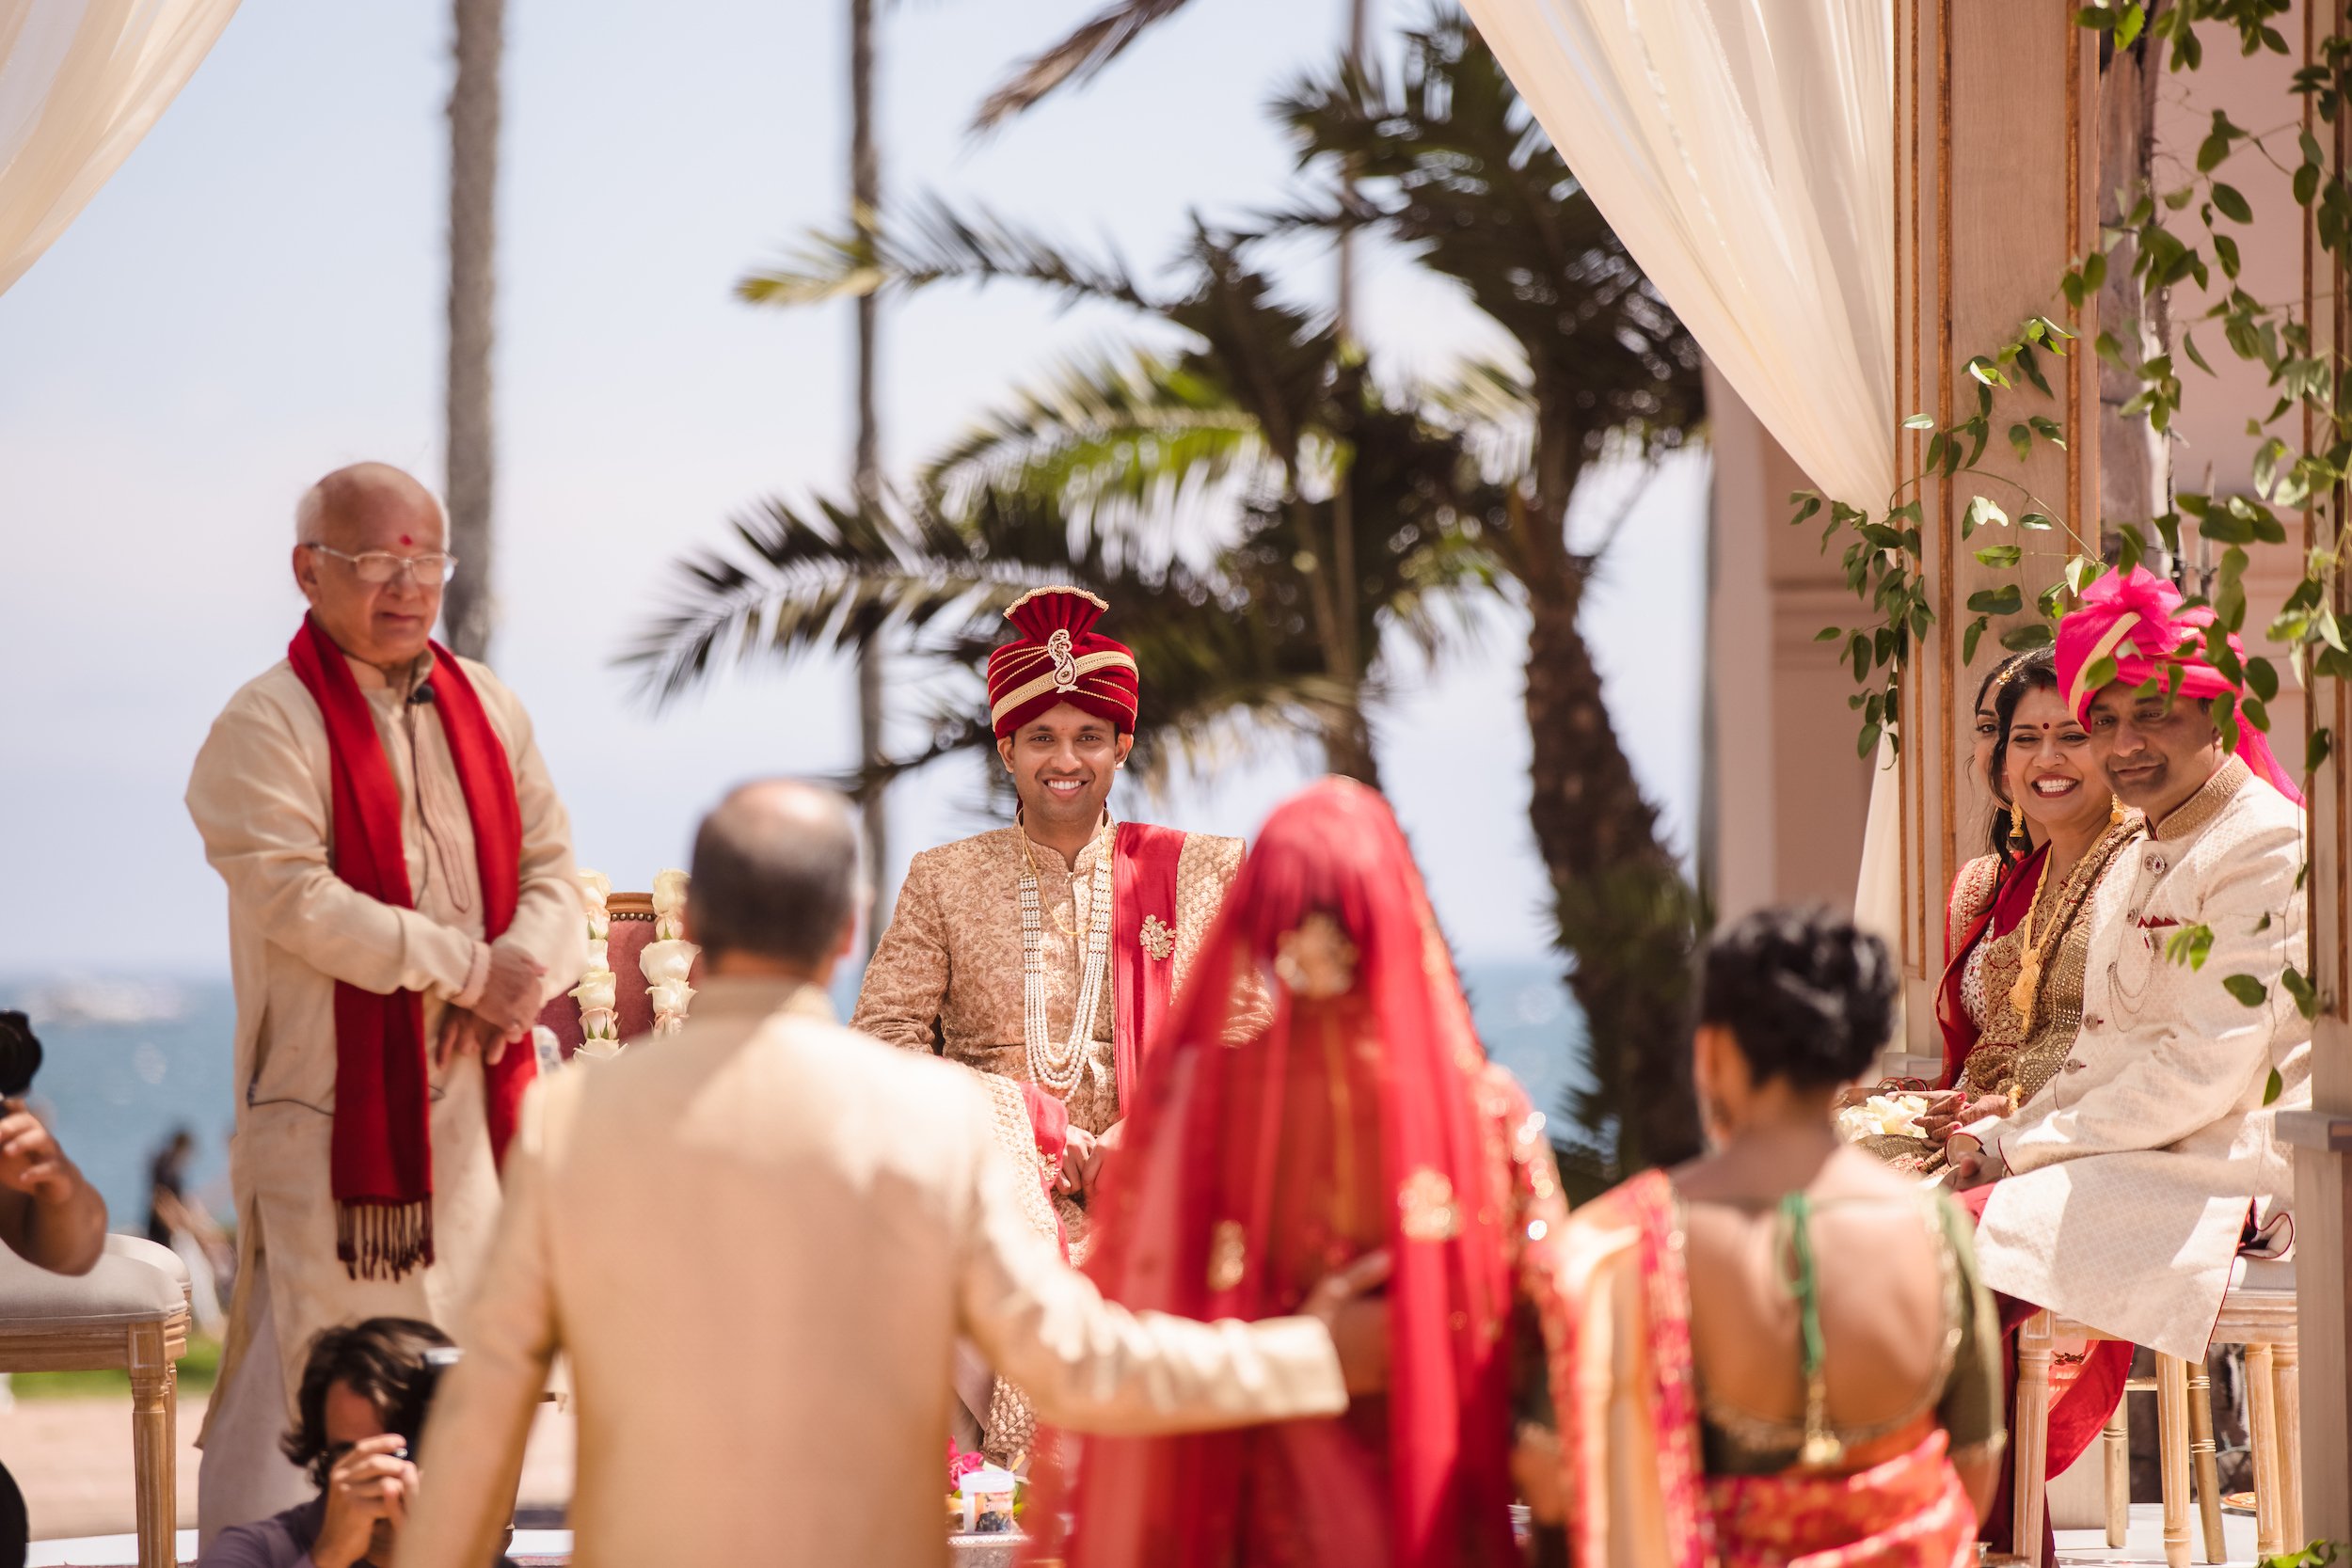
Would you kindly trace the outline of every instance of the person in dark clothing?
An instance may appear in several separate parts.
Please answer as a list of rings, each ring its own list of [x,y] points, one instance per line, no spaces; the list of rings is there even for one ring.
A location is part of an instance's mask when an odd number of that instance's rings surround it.
[[[411,1434],[420,1433],[440,1374],[459,1354],[440,1329],[419,1320],[383,1317],[323,1331],[312,1342],[297,1400],[298,1419],[280,1445],[291,1462],[308,1469],[320,1487],[318,1497],[271,1517],[224,1530],[201,1554],[197,1568],[387,1568],[421,1479]]]
[[[147,1237],[158,1245],[173,1246],[175,1229],[197,1229],[187,1222],[186,1171],[195,1150],[195,1139],[190,1130],[183,1126],[175,1129],[165,1145],[154,1155],[151,1164],[151,1196],[147,1223]]]

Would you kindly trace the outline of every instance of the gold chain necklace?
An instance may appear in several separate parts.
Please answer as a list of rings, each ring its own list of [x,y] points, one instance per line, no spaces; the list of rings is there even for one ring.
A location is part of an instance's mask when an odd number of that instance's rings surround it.
[[[2048,933],[2037,943],[2035,932],[2050,871],[2050,854],[2046,852],[2021,933],[2020,974],[2010,993],[2010,1003],[2023,1029],[2030,1030],[2047,953],[2057,945]],[[2106,863],[2107,843],[2123,824],[2123,810],[2119,800],[2111,808],[2109,827],[2072,869],[2056,900],[2060,906],[2070,901],[2087,867]]]

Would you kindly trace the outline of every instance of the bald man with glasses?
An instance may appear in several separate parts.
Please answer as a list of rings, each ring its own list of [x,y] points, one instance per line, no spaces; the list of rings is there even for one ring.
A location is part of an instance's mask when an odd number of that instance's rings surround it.
[[[407,473],[367,463],[326,475],[298,503],[292,573],[310,608],[283,659],[238,691],[217,719],[197,760],[185,799],[213,864],[229,886],[235,1030],[236,1132],[230,1157],[241,1257],[221,1376],[200,1439],[199,1521],[203,1539],[304,1501],[308,1481],[278,1450],[306,1348],[322,1329],[379,1316],[449,1324],[469,1293],[500,1206],[498,1168],[535,1063],[526,1035],[545,1001],[574,983],[587,958],[568,824],[519,701],[487,670],[430,640],[453,567],[440,502]]]

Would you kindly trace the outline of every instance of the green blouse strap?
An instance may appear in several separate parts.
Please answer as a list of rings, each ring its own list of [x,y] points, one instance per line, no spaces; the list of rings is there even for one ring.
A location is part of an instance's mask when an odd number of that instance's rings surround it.
[[[1831,1428],[1828,1418],[1824,1339],[1820,1318],[1818,1271],[1809,1233],[1813,1206],[1808,1193],[1798,1189],[1786,1195],[1779,1205],[1780,1222],[1786,1231],[1786,1266],[1781,1282],[1797,1305],[1800,1321],[1801,1367],[1805,1386],[1804,1438],[1799,1455],[1799,1465],[1807,1467],[1835,1465],[1842,1461],[1846,1447]]]

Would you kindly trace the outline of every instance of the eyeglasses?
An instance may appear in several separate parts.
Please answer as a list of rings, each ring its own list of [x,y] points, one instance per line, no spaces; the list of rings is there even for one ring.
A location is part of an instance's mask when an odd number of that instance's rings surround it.
[[[308,543],[307,547],[349,563],[359,581],[371,585],[384,585],[404,578],[421,583],[435,580],[446,585],[453,578],[458,562],[453,556],[439,552],[403,556],[381,550],[352,555],[317,543]]]

